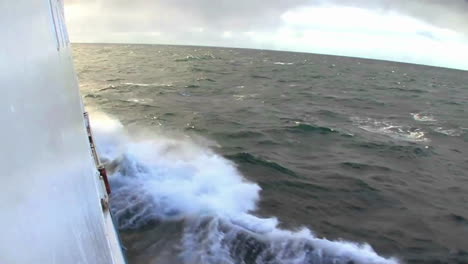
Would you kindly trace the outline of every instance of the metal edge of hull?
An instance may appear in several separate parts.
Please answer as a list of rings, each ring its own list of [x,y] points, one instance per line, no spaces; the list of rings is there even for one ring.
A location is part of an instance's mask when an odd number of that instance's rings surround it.
[[[101,207],[101,199],[106,198],[106,193],[95,166],[90,149],[83,116],[84,111],[72,62],[71,51],[63,16],[63,3],[59,0],[18,0],[0,2],[0,32],[1,36],[0,51],[0,118],[2,126],[0,133],[0,165],[2,169],[0,193],[0,225],[3,229],[0,239],[0,263],[125,263],[110,213]]]

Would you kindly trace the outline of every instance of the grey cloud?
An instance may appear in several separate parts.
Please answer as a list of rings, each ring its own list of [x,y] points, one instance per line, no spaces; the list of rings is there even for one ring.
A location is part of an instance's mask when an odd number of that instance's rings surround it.
[[[97,3],[100,8],[102,13],[100,19],[107,20],[112,19],[112,27],[117,29],[132,29],[147,30],[151,28],[157,27],[171,30],[179,28],[186,28],[192,26],[216,29],[245,31],[254,30],[259,30],[274,27],[280,22],[279,17],[285,10],[309,3],[311,1],[303,0],[272,0],[268,1],[242,0],[233,1],[229,0],[201,0],[197,1],[185,0],[160,0],[156,1],[144,0],[135,0],[131,1],[121,0],[88,0],[80,1],[72,0],[67,4],[74,5],[88,3]],[[120,18],[120,22],[115,19],[112,18]]]
[[[333,0],[197,0],[108,0],[66,0],[66,5],[77,5],[96,4],[99,9],[99,16],[89,17],[83,21],[82,27],[88,30],[96,30],[116,32],[150,32],[154,31],[186,33],[188,28],[192,27],[203,28],[210,32],[237,31],[260,31],[274,29],[281,23],[280,15],[295,7],[330,4],[361,7],[383,11],[393,11],[414,17],[444,28],[448,28],[468,35],[468,0]]]

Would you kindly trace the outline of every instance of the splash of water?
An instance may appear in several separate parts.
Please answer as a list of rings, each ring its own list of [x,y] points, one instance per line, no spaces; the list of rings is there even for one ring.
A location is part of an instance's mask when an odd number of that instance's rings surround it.
[[[198,145],[190,141],[157,136],[149,140],[134,140],[125,134],[123,126],[117,121],[109,119],[103,121],[101,117],[97,123],[93,118],[92,123],[101,158],[106,162],[111,174],[111,181],[113,192],[111,199],[112,210],[121,229],[136,229],[157,221],[183,221],[184,225],[180,242],[179,260],[183,263],[252,263],[291,264],[296,263],[373,264],[395,264],[399,262],[395,259],[387,259],[378,255],[369,245],[318,238],[307,228],[297,231],[279,229],[277,218],[261,218],[252,214],[259,198],[260,186],[244,179],[233,163],[216,154],[208,148]]]

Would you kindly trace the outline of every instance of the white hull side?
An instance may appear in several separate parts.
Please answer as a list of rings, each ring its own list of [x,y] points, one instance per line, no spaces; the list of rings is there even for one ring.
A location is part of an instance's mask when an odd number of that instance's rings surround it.
[[[2,0],[0,4],[1,15],[0,20],[0,110],[1,129],[0,134],[0,166],[1,170],[0,199],[0,263],[10,264],[39,263],[122,263],[123,259],[109,213],[102,210],[100,201],[106,194],[98,175],[91,153],[83,119],[84,112],[73,66],[69,42],[63,22],[62,4],[56,0]]]

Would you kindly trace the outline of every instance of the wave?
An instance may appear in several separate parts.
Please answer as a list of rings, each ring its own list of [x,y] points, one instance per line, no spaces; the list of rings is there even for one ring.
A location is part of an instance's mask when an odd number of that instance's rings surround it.
[[[218,59],[217,57],[212,54],[203,54],[205,55],[197,56],[189,55],[183,58],[179,58],[174,60],[176,62],[181,62],[196,61],[207,60]]]
[[[438,121],[431,115],[426,115],[422,113],[411,113],[412,116],[414,120],[422,122],[433,122]]]
[[[305,228],[295,231],[280,229],[276,218],[261,218],[254,215],[261,188],[257,184],[247,181],[238,171],[232,162],[218,155],[206,147],[201,146],[190,141],[156,136],[151,139],[133,139],[125,133],[123,126],[117,121],[110,119],[91,119],[100,156],[108,169],[113,192],[111,196],[111,209],[121,229],[139,229],[156,222],[184,222],[179,247],[178,259],[183,263],[261,263],[278,264],[282,263],[363,264],[394,264],[399,262],[395,259],[381,257],[368,245],[342,241],[332,241],[315,236],[309,229]],[[241,155],[236,157],[253,162],[264,162],[250,155]]]
[[[295,133],[315,135],[326,135],[331,136],[336,135],[342,137],[353,137],[354,135],[345,131],[340,131],[333,128],[305,123],[304,122],[291,120],[295,124],[293,125],[289,125],[284,127],[284,130],[280,130],[282,131],[280,132],[287,131],[291,133]]]
[[[437,127],[433,127],[432,130],[437,133],[440,134],[447,136],[457,137],[462,135],[463,134],[463,130],[459,128],[449,128],[438,126]],[[433,116],[429,114],[417,113],[411,113],[412,116],[414,120],[421,122],[430,122],[434,125],[436,125],[437,124],[433,123],[439,121]]]
[[[193,72],[209,73],[215,73],[215,72],[219,74],[225,74],[227,73],[221,72],[216,72],[216,71],[204,68],[196,67],[194,67],[190,70]]]
[[[201,81],[212,82],[216,82],[216,80],[209,78],[198,78],[197,81]]]
[[[412,142],[427,142],[430,140],[426,137],[426,133],[419,128],[415,128],[403,125],[398,124],[385,120],[379,120],[371,118],[364,118],[355,117],[351,118],[352,122],[360,128],[369,132],[378,134],[388,136],[394,139]]]
[[[172,84],[156,83],[137,83],[128,82],[124,83],[121,84],[129,86],[148,87],[173,87],[173,85]]]
[[[241,152],[243,153],[239,153],[231,155],[227,155],[226,157],[232,160],[236,161],[240,163],[246,163],[260,165],[272,169],[290,176],[297,177],[299,177],[295,172],[275,162],[267,160],[261,158],[245,152]]]
[[[281,62],[275,62],[272,64],[279,65],[292,65],[295,63]]]
[[[387,172],[391,171],[391,169],[387,167],[383,166],[368,164],[356,162],[343,162],[340,164],[344,167],[359,170],[364,170],[362,171],[369,170],[380,171]]]
[[[272,78],[267,76],[255,74],[251,74],[253,75],[249,76],[255,79],[272,79]]]
[[[403,157],[411,159],[422,157],[427,157],[433,155],[433,148],[428,146],[423,147],[419,145],[415,144],[407,145],[399,145],[383,143],[379,143],[363,141],[356,141],[351,143],[352,147],[362,148],[377,152],[380,155],[392,156]]]
[[[288,129],[297,131],[304,132],[315,133],[324,135],[325,134],[330,134],[339,133],[335,129],[326,127],[318,126],[313,125],[300,122],[295,122],[296,125],[294,126],[288,127]]]
[[[435,127],[433,130],[438,133],[447,136],[457,137],[462,135],[463,133],[464,132],[460,129],[452,129],[441,127]]]
[[[119,78],[112,78],[110,79],[106,79],[107,82],[113,82],[122,81],[125,79]]]
[[[136,83],[126,82],[128,83],[123,83],[121,84],[132,86],[138,86],[145,87],[152,86],[152,84],[142,83]]]

